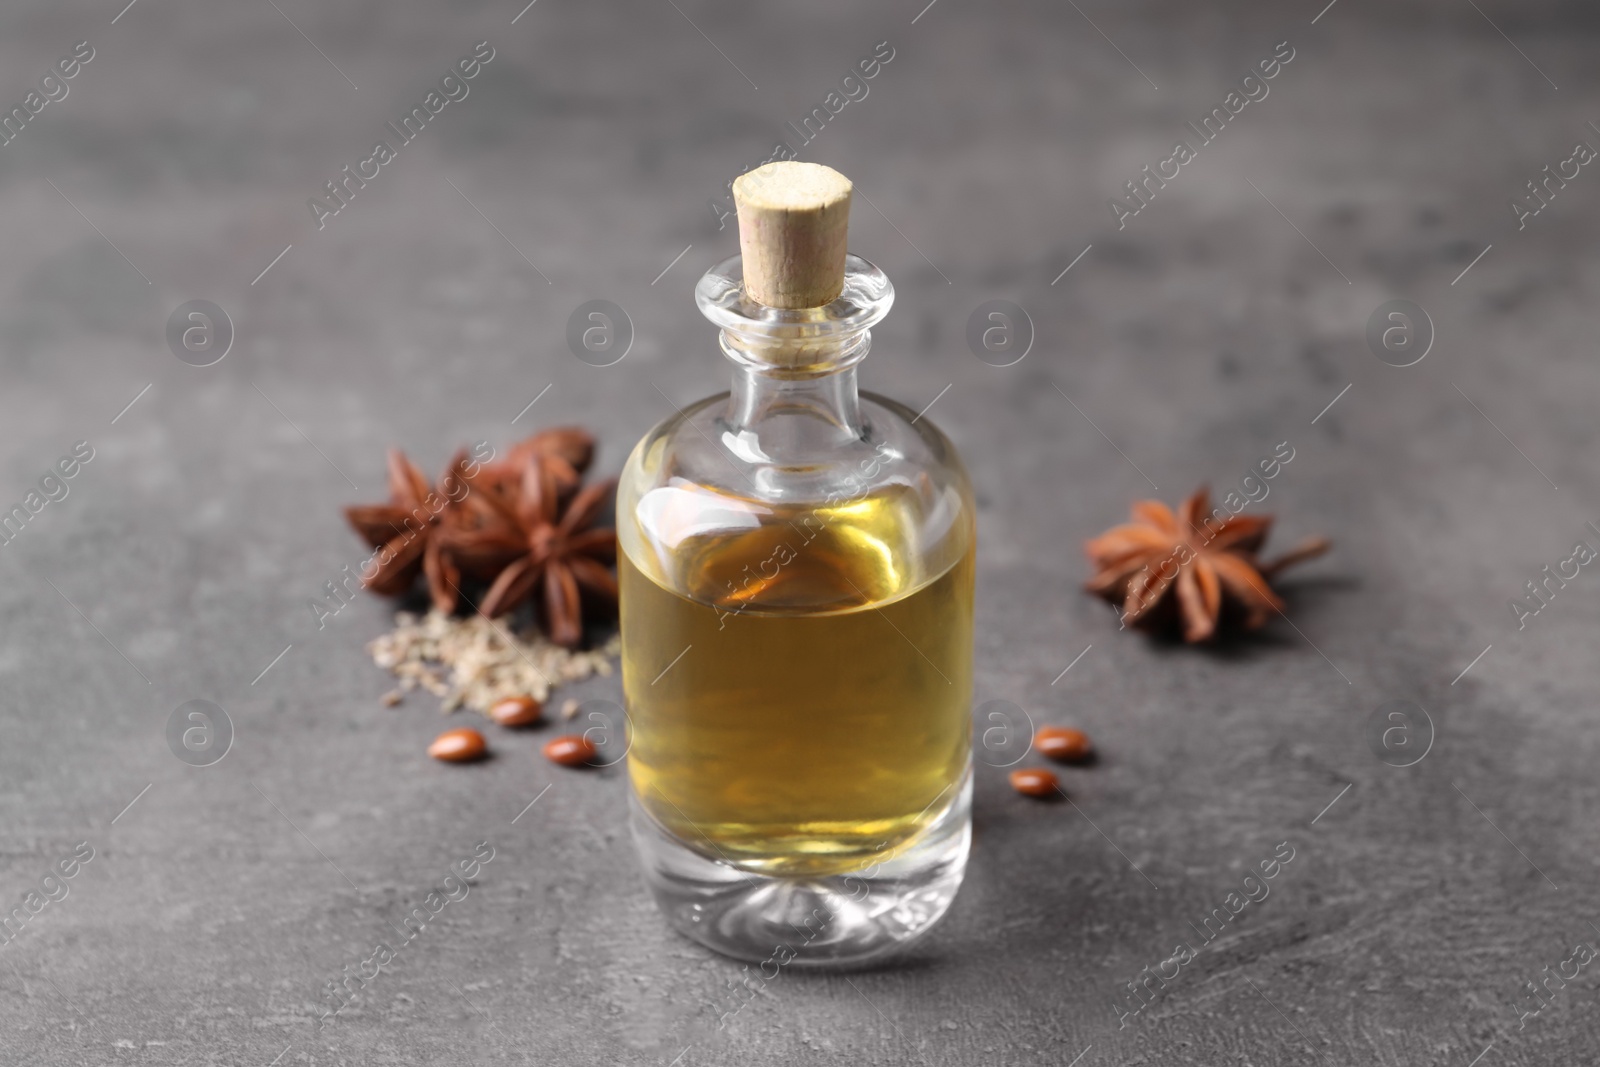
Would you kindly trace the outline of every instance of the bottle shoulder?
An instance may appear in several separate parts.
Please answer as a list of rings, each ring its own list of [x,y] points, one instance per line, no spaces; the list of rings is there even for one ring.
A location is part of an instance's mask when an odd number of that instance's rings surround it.
[[[862,391],[860,432],[811,449],[778,451],[756,433],[728,421],[728,393],[707,398],[662,421],[641,439],[625,466],[618,488],[618,530],[621,550],[641,572],[667,588],[699,601],[763,610],[843,611],[905,596],[937,578],[970,554],[974,540],[974,508],[968,476],[952,443],[932,422],[891,398]]]

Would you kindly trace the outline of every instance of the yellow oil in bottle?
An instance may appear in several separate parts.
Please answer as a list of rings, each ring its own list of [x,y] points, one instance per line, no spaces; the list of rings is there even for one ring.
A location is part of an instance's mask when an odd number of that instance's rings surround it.
[[[960,552],[941,554],[938,574],[904,545],[910,494],[891,490],[838,505],[784,509],[761,503],[762,523],[685,537],[648,560],[619,556],[624,681],[633,729],[629,765],[635,791],[648,812],[680,839],[709,857],[771,874],[820,875],[855,870],[888,858],[940,815],[959,787],[969,760],[974,561],[970,528],[952,538]]]

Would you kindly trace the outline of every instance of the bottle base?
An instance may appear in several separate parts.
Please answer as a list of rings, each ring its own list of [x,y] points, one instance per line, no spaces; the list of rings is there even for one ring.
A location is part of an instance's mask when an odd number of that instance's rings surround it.
[[[647,883],[663,913],[677,930],[719,953],[745,961],[805,968],[859,964],[887,954],[924,935],[947,911],[961,885],[970,846],[971,773],[969,768],[942,813],[922,834],[884,860],[855,871],[819,877],[774,877],[700,855],[671,835],[631,796],[631,824]]]

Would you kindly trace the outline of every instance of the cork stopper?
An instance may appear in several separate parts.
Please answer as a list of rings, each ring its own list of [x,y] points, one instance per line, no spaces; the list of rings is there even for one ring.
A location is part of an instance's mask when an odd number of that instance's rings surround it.
[[[833,302],[843,289],[852,183],[840,173],[820,164],[780,160],[749,171],[735,180],[732,189],[737,209],[745,293],[753,300],[769,307],[791,309],[818,307]]]

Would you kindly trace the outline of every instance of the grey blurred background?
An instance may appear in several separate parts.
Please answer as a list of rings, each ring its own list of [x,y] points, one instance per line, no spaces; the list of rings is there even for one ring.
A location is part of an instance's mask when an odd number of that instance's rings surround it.
[[[1584,165],[1521,230],[1511,200],[1600,134],[1593,5],[1429,2],[772,4],[669,0],[621,4],[23,1],[0,13],[0,105],[15,107],[82,41],[94,54],[0,151],[0,500],[10,509],[80,440],[94,458],[0,550],[0,896],[11,910],[81,841],[94,856],[0,953],[0,1059],[19,1064],[819,1063],[1496,1065],[1589,1062],[1600,1046],[1593,967],[1566,981],[1578,942],[1596,942],[1597,576],[1586,568],[1520,629],[1509,603],[1598,526],[1594,250],[1600,174]],[[852,248],[887,269],[899,296],[862,371],[864,385],[928,410],[962,447],[981,500],[977,703],[1000,699],[1094,735],[1102,763],[1065,777],[1074,805],[1029,803],[980,765],[973,869],[945,923],[901,960],[863,974],[756,979],[665,930],[634,870],[621,768],[581,776],[545,764],[533,738],[470,770],[430,763],[422,750],[443,724],[428,699],[381,707],[390,680],[362,649],[389,625],[391,604],[365,597],[320,628],[308,602],[363,553],[338,509],[384,497],[383,447],[398,443],[433,472],[457,445],[571,421],[595,428],[608,474],[649,425],[728,379],[691,292],[697,275],[738,247],[711,203],[781,141],[857,181]],[[1261,509],[1279,514],[1278,544],[1322,532],[1335,552],[1284,581],[1290,611],[1259,637],[1200,652],[1117,632],[1114,616],[1082,594],[1081,541],[1122,518],[1131,499],[1227,488],[1284,440],[1296,450]],[[329,1027],[312,1026],[320,992],[482,839],[498,851],[473,888]],[[1282,841],[1297,850],[1264,899],[1120,1028],[1118,1000]],[[495,57],[320,230],[308,205],[483,40]],[[1294,59],[1123,228],[1108,205],[1283,42]],[[222,763],[187,767],[167,749],[167,717],[191,698],[224,706],[236,735]],[[596,369],[567,350],[567,316],[593,298],[622,306],[636,334],[624,361]],[[1021,363],[991,367],[965,341],[973,309],[999,298],[1027,309],[1034,343]],[[1394,298],[1423,306],[1437,335],[1421,363],[1389,366],[1366,342],[1368,319]],[[167,318],[192,299],[221,306],[236,335],[224,360],[196,368],[168,348]],[[788,132],[883,41],[894,56],[808,145]],[[1386,764],[1368,723],[1387,700],[1414,701],[1420,763]],[[620,700],[614,679],[572,693]]]

